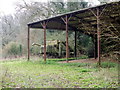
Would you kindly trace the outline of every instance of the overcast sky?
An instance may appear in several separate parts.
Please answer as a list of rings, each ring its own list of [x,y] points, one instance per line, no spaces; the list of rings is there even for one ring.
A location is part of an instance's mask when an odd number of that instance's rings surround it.
[[[15,4],[16,2],[20,2],[20,0],[0,0],[0,12],[4,13],[5,14],[11,14],[15,12]],[[98,6],[99,2],[98,0],[86,0],[84,1],[89,1],[94,2],[92,3],[96,5],[97,4]],[[48,1],[46,0],[25,0],[26,2],[30,1],[34,1],[43,2]],[[61,1],[59,0],[54,0],[57,1]]]
[[[15,12],[15,3],[18,2],[23,1],[21,0],[0,0],[0,12],[4,13],[5,14],[10,14]],[[44,2],[48,0],[25,0],[26,2],[33,1]]]

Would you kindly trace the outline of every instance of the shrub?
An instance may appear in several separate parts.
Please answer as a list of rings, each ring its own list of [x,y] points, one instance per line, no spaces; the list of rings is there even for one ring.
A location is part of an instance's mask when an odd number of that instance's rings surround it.
[[[15,42],[11,42],[5,46],[3,50],[4,54],[4,57],[11,56],[15,56],[16,58],[17,55],[21,56],[22,54],[22,45]]]
[[[32,55],[39,55],[40,53],[40,47],[38,46],[34,46],[30,48],[30,51]]]

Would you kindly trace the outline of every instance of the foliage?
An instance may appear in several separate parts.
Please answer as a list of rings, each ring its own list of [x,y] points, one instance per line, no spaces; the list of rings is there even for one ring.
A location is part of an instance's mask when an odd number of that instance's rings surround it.
[[[17,55],[21,56],[22,54],[22,45],[15,42],[11,42],[5,46],[4,49],[4,57],[11,56],[15,56],[16,58]]]
[[[33,46],[35,47],[32,46],[30,50],[30,53],[33,55],[39,55],[40,53],[40,47],[38,46]]]
[[[103,4],[107,3],[120,1],[120,0],[97,0],[100,1],[101,4]]]
[[[111,23],[109,26],[110,27],[108,27],[104,30],[102,30],[101,37],[101,47],[102,47],[101,51],[104,56],[107,56],[112,57],[117,56],[113,59],[119,60],[118,57],[119,59],[120,51],[120,46],[119,48],[120,44],[119,41],[120,43],[120,39],[119,28],[114,26],[116,25]]]
[[[94,46],[92,38],[90,36],[83,34],[79,32],[77,34],[77,46],[78,54],[81,53],[79,54],[87,55],[89,57],[93,57],[94,56],[93,52],[94,54]]]
[[[15,17],[11,15],[3,15],[5,16],[0,16],[1,18],[0,23],[1,21],[1,26],[2,32],[1,30],[2,38],[2,47],[6,45],[10,42],[14,41],[18,38],[16,38],[19,33],[18,23],[16,17]]]

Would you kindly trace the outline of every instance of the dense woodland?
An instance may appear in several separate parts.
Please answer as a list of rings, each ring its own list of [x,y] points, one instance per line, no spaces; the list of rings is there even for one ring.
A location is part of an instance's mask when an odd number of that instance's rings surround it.
[[[46,3],[34,2],[27,2],[24,0],[22,0],[18,3],[16,3],[16,11],[14,14],[10,15],[4,15],[2,12],[0,18],[0,22],[2,26],[1,29],[2,27],[2,56],[3,58],[18,57],[26,56],[27,54],[27,24],[31,22],[38,21],[44,19],[64,13],[68,12],[85,8],[89,7],[94,6],[93,3],[82,0],[78,2],[71,2],[67,1],[65,2],[62,0],[60,1],[62,2],[55,2],[51,0],[50,1]],[[93,38],[89,36],[79,32],[77,34],[77,56],[86,55],[87,57],[95,55],[94,54],[93,52],[94,50]],[[114,38],[109,37],[102,39],[101,40],[101,45],[102,47],[101,52],[103,56],[112,56],[110,57],[116,56],[113,58],[118,59],[117,55],[119,54],[119,44],[120,40],[119,36],[111,36]],[[30,35],[31,54],[34,55],[38,55],[39,53],[39,47],[32,47],[32,43],[36,43],[43,44],[43,30],[36,30],[32,29]],[[47,40],[60,40],[64,42],[65,42],[65,32],[63,31],[61,31],[47,30]],[[74,50],[74,32],[69,32],[69,45],[72,50]],[[111,1],[119,1],[117,0],[99,0],[101,4],[107,3]]]

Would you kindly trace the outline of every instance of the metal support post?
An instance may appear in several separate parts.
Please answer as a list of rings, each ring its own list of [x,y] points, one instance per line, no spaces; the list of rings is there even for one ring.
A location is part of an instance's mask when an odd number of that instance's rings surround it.
[[[97,9],[97,18],[96,16],[97,20],[97,41],[98,45],[97,43],[98,47],[97,46],[98,49],[98,65],[100,66],[101,65],[100,52],[100,22],[99,13],[99,9]]]
[[[77,57],[77,45],[76,47],[77,41],[77,31],[75,31],[75,36],[74,49],[74,56]]]
[[[101,10],[101,14],[99,8],[97,8],[97,15],[96,12],[95,14],[93,10],[89,9],[93,14],[96,18],[97,20],[97,53],[98,61],[98,65],[101,66],[101,62],[100,53],[100,47],[101,49],[100,44],[100,18],[104,12],[107,6],[107,4],[102,11]]]
[[[68,23],[71,17],[70,15],[69,19],[67,15],[66,14],[65,19],[63,18],[61,18],[64,22],[66,26],[66,61],[68,64],[69,53],[68,40]]]
[[[45,22],[41,23],[41,24],[44,30],[44,61],[46,64],[46,28],[47,24],[48,23]]]
[[[28,62],[30,58],[30,27],[28,25],[28,37],[27,41],[28,39],[28,45],[27,43],[28,47]]]
[[[65,20],[66,18],[66,61],[68,62],[69,55],[68,52],[69,54],[68,42],[68,19],[67,14]]]

